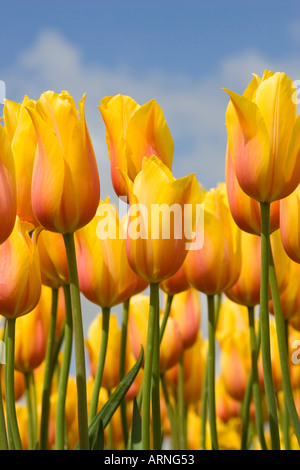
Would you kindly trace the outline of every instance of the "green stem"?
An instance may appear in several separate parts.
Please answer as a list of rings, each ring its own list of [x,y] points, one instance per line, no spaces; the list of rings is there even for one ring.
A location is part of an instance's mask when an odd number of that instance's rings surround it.
[[[255,408],[255,415],[257,431],[260,443],[262,450],[267,450],[267,447],[264,434],[264,421],[260,387],[259,383],[258,366],[257,367],[258,353],[260,348],[261,336],[261,332],[260,328],[256,336],[255,328],[255,324],[254,307],[248,306],[248,313],[249,329],[250,337],[251,359],[252,362],[251,367],[251,379],[252,385],[253,397]]]
[[[160,378],[163,392],[164,398],[166,405],[168,416],[170,422],[171,432],[172,446],[172,450],[179,450],[179,441],[177,432],[178,428],[176,422],[174,411],[170,402],[168,389],[165,378],[164,374],[161,374]]]
[[[207,410],[207,406],[208,384],[208,371],[207,362],[205,366],[204,379],[202,388],[201,407],[201,432],[200,449],[205,451],[206,447],[206,432]]]
[[[64,329],[64,346],[62,363],[59,376],[58,391],[58,397],[56,413],[56,450],[63,450],[65,447],[65,406],[69,373],[71,360],[73,340],[72,311],[71,304],[70,289],[69,285],[63,285],[65,304],[65,315],[66,317]]]
[[[270,283],[273,302],[277,337],[283,384],[284,398],[285,402],[293,428],[299,445],[300,445],[300,422],[294,400],[293,391],[290,379],[290,375],[288,362],[287,343],[286,331],[284,319],[282,313],[280,298],[275,268],[271,248],[270,251],[270,264],[269,269]]]
[[[185,401],[184,386],[184,379],[185,381],[184,372],[184,353],[182,353],[179,363],[178,380],[178,405],[179,427],[179,440],[180,450],[187,450],[187,430],[186,425],[187,409]]]
[[[15,402],[14,377],[14,362],[15,340],[15,325],[16,319],[7,319],[6,351],[5,382],[5,398],[7,414],[7,418],[9,425],[9,446],[11,449],[22,450],[22,445],[18,425],[16,413]]]
[[[159,292],[158,284],[151,283],[150,286],[150,299],[149,314],[147,336],[144,367],[142,398],[142,450],[150,450],[150,408],[151,392],[152,370],[153,356],[156,316],[159,312],[157,310],[157,299]]]
[[[165,306],[161,324],[160,327],[160,341],[161,343],[162,339],[165,329],[169,315],[170,312],[173,299],[174,296],[169,294],[167,297],[166,305]]]
[[[270,242],[269,230],[270,212],[270,203],[260,203],[261,215],[261,275],[260,298],[261,335],[261,345],[262,355],[263,371],[266,399],[269,417],[269,421],[272,447],[273,450],[280,450],[280,442],[278,421],[276,403],[276,399],[274,389],[272,373],[270,346],[269,313],[269,264]]]
[[[0,450],[8,450],[8,442],[6,426],[3,403],[2,388],[2,381],[0,377]],[[0,361],[0,376],[1,378],[3,364]],[[3,341],[0,345],[1,348],[5,346]],[[4,340],[5,329],[5,325],[3,329],[4,335],[3,333],[3,338]]]
[[[79,285],[74,238],[74,233],[63,235],[65,245],[69,271],[72,314],[75,354],[76,379],[77,387],[78,426],[79,436],[79,446],[80,450],[89,450],[88,424],[87,401],[86,378],[85,353],[84,336],[82,319],[81,302]]]
[[[29,449],[34,449],[36,445],[37,441],[37,417],[36,406],[34,378],[32,370],[29,372],[24,373],[25,383],[26,399],[28,415],[28,427],[29,445]]]
[[[54,288],[52,290],[52,300],[50,320],[45,361],[45,368],[43,385],[42,398],[41,420],[40,425],[40,446],[41,450],[47,450],[48,446],[49,412],[50,414],[50,401],[51,389],[53,366],[53,354],[55,339],[56,320],[57,316],[58,293],[58,289]]]
[[[127,337],[128,325],[129,308],[130,302],[130,298],[123,302],[122,326],[121,335],[120,357],[119,372],[119,381],[121,381],[125,374],[126,356]],[[125,450],[127,448],[128,440],[128,432],[127,413],[126,398],[124,398],[120,404],[121,420],[122,429],[124,445]]]
[[[157,294],[157,312],[155,316],[155,322],[154,345],[153,355],[152,374],[152,420],[153,442],[153,450],[160,450],[162,443],[161,419],[160,402],[160,335],[159,312],[159,297]]]
[[[208,375],[208,400],[209,418],[211,438],[212,447],[213,451],[218,449],[218,443],[216,421],[215,398],[215,301],[213,295],[207,295],[208,307],[208,355],[207,359]]]
[[[110,308],[102,307],[102,323],[101,342],[99,354],[93,388],[91,401],[90,408],[89,421],[91,422],[95,416],[97,412],[98,403],[99,399],[99,395],[101,387],[104,368],[108,342],[109,330]]]

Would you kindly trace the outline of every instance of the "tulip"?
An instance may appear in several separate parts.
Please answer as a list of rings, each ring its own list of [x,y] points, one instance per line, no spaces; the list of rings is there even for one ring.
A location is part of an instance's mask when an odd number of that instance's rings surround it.
[[[184,349],[188,349],[193,345],[197,338],[199,331],[201,320],[201,305],[198,291],[194,289],[189,289],[175,295],[171,306],[170,315],[177,323],[179,327]]]
[[[37,136],[30,116],[26,108],[27,105],[30,101],[26,95],[21,103],[19,103],[5,99],[3,111],[5,125],[4,127],[10,140],[16,169],[17,194],[17,214],[21,220],[27,221],[31,223],[35,226],[39,225],[33,212],[31,200],[31,185],[34,163],[37,147]]]
[[[283,246],[286,252],[291,259],[296,262],[300,264],[300,243],[299,230],[298,217],[300,202],[300,184],[289,196],[281,200],[280,205],[280,233]]]
[[[100,202],[97,213],[90,223],[75,233],[75,241],[78,269],[79,283],[80,289],[87,299],[103,308],[110,308],[121,303],[135,294],[145,289],[148,283],[143,280],[133,271],[128,262],[126,252],[126,218],[120,222],[115,206],[109,202],[109,197],[104,202]],[[105,226],[108,231],[105,231]]]
[[[187,275],[191,285],[196,289],[208,295],[215,295],[227,290],[236,282],[240,273],[241,260],[240,239],[240,232],[231,215],[228,203],[224,185],[222,184],[206,193],[204,200],[204,228],[201,221],[197,228],[197,232],[204,230],[204,238],[203,245],[198,249],[189,251],[186,262]]]
[[[74,240],[74,232],[87,224],[94,216],[98,206],[100,195],[100,183],[95,155],[85,119],[85,94],[79,103],[77,110],[73,99],[68,92],[64,91],[59,95],[51,91],[44,92],[37,102],[30,101],[26,106],[34,125],[38,142],[38,150],[33,170],[31,195],[33,211],[39,223],[47,230],[63,234],[66,248],[70,281],[72,316],[74,334],[76,370],[78,390],[79,424],[80,449],[89,449],[88,430],[84,338],[82,320],[81,302],[79,289]]]
[[[37,245],[40,262],[42,284],[50,287],[57,290],[60,286],[69,284],[69,275],[65,244],[61,234],[52,232],[46,230],[42,230],[39,235],[37,241]]]
[[[232,300],[246,306],[254,306],[260,303],[260,257],[261,241],[259,236],[250,234],[246,232],[241,232],[241,253],[242,251],[241,260],[241,268],[239,276],[237,280],[225,293]]]
[[[15,165],[9,139],[6,134],[2,126],[0,124],[0,199],[0,205],[1,209],[0,216],[0,244],[4,242],[10,235],[14,227],[16,217],[17,205],[16,180]]]
[[[241,188],[235,174],[231,156],[229,149],[227,146],[226,161],[226,185],[228,201],[233,218],[240,229],[254,235],[261,235],[261,215],[259,202],[247,195]],[[270,206],[270,233],[272,233],[279,228],[280,201],[273,201]]]
[[[229,148],[235,173],[240,186],[245,193],[260,202],[269,203],[286,197],[295,190],[300,181],[300,162],[299,158],[300,144],[299,132],[300,116],[297,117],[297,104],[294,98],[296,91],[291,79],[284,73],[265,71],[261,79],[256,73],[242,96],[226,89],[230,99],[226,112],[226,124]]]
[[[149,157],[154,153],[171,170],[174,150],[174,145],[173,140],[165,120],[162,110],[156,101],[152,100],[141,106],[136,103],[130,96],[119,95],[113,96],[108,96],[103,98],[100,103],[99,109],[106,128],[106,140],[111,167],[111,177],[113,186],[115,191],[118,196],[128,196],[127,186],[118,170],[120,168],[133,181],[142,168],[142,161],[144,157]]]
[[[173,297],[175,294],[180,293],[189,289],[190,287],[189,281],[187,276],[186,263],[187,262],[184,262],[176,273],[166,279],[160,283],[160,288],[169,295]]]
[[[85,96],[79,101],[79,110],[77,111],[73,98],[65,91],[59,95],[53,92],[49,91],[42,94],[37,102],[29,101],[26,106],[34,125],[38,142],[38,150],[32,177],[32,206],[36,218],[42,226],[48,230],[64,234],[73,232],[88,223],[96,213],[100,195],[100,189],[97,165],[92,144],[87,127],[84,114]]]

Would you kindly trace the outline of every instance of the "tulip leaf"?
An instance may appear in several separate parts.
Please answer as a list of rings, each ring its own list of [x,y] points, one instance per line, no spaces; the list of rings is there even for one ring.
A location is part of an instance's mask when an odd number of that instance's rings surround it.
[[[91,450],[104,450],[105,441],[104,438],[104,428],[102,419],[100,419],[100,421],[94,437],[94,440],[91,446]]]
[[[132,419],[131,443],[131,449],[134,450],[141,450],[141,418],[139,409],[136,398],[134,398],[133,412]]]
[[[90,449],[96,450],[101,442],[100,443],[101,432],[101,428],[99,431],[99,428],[103,427],[103,431],[110,421],[113,415],[119,406],[124,397],[134,380],[142,364],[144,352],[142,347],[139,357],[136,362],[132,368],[123,378],[112,394],[110,396],[108,400],[91,422],[89,426],[89,439]],[[79,449],[79,442],[74,449]]]

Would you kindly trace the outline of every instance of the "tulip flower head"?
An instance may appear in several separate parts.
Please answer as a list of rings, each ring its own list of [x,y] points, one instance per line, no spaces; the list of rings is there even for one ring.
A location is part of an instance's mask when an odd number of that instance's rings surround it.
[[[144,157],[149,157],[154,154],[171,170],[174,150],[174,143],[169,129],[166,123],[162,110],[156,101],[152,100],[141,106],[134,101],[130,96],[119,95],[113,96],[108,96],[103,98],[99,107],[106,129],[106,140],[111,167],[111,177],[113,186],[115,191],[118,196],[128,196],[128,190],[127,186],[118,170],[119,168],[133,181],[142,168],[142,161]]]
[[[193,174],[183,178],[175,179],[170,170],[153,154],[150,158],[143,158],[142,169],[132,183],[123,172],[124,178],[128,185],[130,202],[127,235],[127,256],[132,269],[141,277],[150,283],[159,283],[176,273],[184,262],[195,232],[197,217],[197,205],[201,206],[203,198],[199,184]]]
[[[9,139],[6,134],[2,126],[0,124],[0,244],[4,242],[8,238],[12,231],[15,223],[17,207],[17,197],[16,182],[15,165],[10,143]]]
[[[42,94],[37,102],[29,101],[26,107],[32,119],[38,142],[38,151],[33,171],[31,196],[33,211],[40,224],[48,230],[64,234],[73,232],[87,224],[94,216],[98,206],[100,195],[100,186],[97,165],[92,144],[86,123],[84,114],[85,96],[79,101],[79,110],[77,111],[73,98],[65,91],[59,94],[49,91]]]
[[[300,116],[297,117],[297,104],[295,98],[296,91],[292,81],[286,74],[279,72],[275,73],[266,70],[261,78],[256,73],[242,96],[226,89],[230,99],[226,113],[226,124],[229,148],[236,177],[243,191],[251,197],[262,203],[270,203],[288,196],[295,190],[300,181]]]

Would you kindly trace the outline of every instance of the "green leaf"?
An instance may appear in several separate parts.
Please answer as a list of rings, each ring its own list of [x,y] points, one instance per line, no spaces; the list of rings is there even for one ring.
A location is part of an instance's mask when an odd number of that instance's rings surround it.
[[[95,439],[93,443],[91,443],[91,450],[104,450],[105,441],[104,436],[104,429],[103,422],[100,418],[100,420],[97,432],[95,434]]]
[[[92,449],[96,444],[99,438],[99,427],[103,425],[103,430],[105,429],[127,392],[134,380],[142,364],[144,352],[142,348],[139,356],[135,364],[132,368],[123,378],[108,400],[92,421],[89,426],[89,431],[88,429],[89,437],[90,449]],[[74,449],[79,449],[79,445],[78,443]]]
[[[131,449],[134,450],[141,450],[141,441],[142,437],[141,426],[141,418],[139,409],[136,398],[134,398],[133,412],[132,419],[131,441]]]

